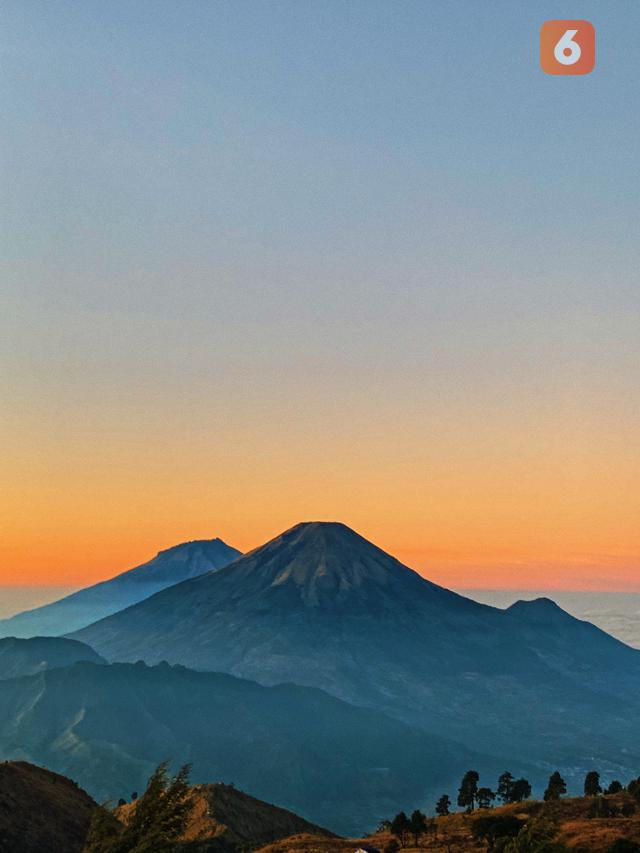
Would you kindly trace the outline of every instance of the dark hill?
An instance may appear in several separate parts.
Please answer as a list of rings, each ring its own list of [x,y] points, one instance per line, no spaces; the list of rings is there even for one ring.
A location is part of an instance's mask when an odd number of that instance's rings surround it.
[[[79,853],[83,850],[93,811],[96,805],[92,799],[71,780],[57,774],[21,761],[0,763],[0,853]]]
[[[143,659],[152,664],[164,659],[199,669],[223,671],[269,684],[287,681],[320,687],[347,701],[380,709],[408,722],[484,750],[540,763],[541,769],[558,762],[575,768],[576,778],[597,758],[626,776],[635,770],[640,756],[640,682],[640,653],[547,602],[535,602],[503,611],[476,603],[429,582],[340,523],[301,523],[223,569],[183,583],[74,634],[113,661]],[[584,743],[589,742],[589,759],[585,758]]]
[[[0,638],[0,680],[13,678],[25,675],[31,675],[46,669],[68,666],[79,661],[87,661],[95,663],[107,663],[104,659],[84,643],[64,638],[37,637],[29,639]]]
[[[292,812],[248,795],[234,786],[220,783],[192,786],[191,793],[193,805],[190,813],[186,830],[182,838],[185,853],[208,853],[212,851],[249,851],[267,844],[300,834],[311,836],[319,840],[334,838],[333,834],[323,828],[309,822]],[[125,823],[129,820],[138,803],[131,803],[116,810],[119,819]]]
[[[379,818],[409,803],[419,806],[457,778],[472,762],[496,776],[500,766],[454,744],[411,728],[376,711],[351,706],[317,689],[286,685],[266,687],[227,675],[194,672],[181,667],[116,664],[107,666],[79,663],[70,668],[45,671],[35,676],[3,682],[0,692],[0,756],[22,758],[43,764],[78,780],[97,800],[127,798],[132,790],[142,791],[151,772],[160,761],[170,757],[178,763],[193,762],[193,782],[226,781],[341,833],[360,832],[373,826]]]
[[[138,602],[172,585],[225,566],[240,556],[240,552],[217,539],[187,542],[159,552],[152,560],[105,581],[78,591],[55,602],[0,621],[0,636],[32,637],[43,635],[56,636],[77,630],[93,622]]]

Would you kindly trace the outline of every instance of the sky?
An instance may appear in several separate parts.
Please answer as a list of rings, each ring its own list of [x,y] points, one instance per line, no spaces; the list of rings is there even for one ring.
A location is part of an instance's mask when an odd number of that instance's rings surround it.
[[[635,2],[501,2],[337,0],[70,2],[4,1],[0,12],[2,141],[0,361],[0,584],[76,586],[112,575],[179,541],[217,536],[245,551],[301,520],[342,520],[435,581],[454,587],[640,590],[640,354],[638,106],[640,5]],[[539,25],[552,18],[586,18],[596,27],[596,70],[585,76],[549,77],[538,68]]]

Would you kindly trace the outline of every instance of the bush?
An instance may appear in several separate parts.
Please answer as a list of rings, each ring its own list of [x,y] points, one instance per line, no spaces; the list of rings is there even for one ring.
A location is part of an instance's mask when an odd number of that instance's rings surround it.
[[[566,853],[566,847],[557,840],[557,827],[551,822],[544,820],[534,820],[524,825],[516,837],[506,839],[501,847],[504,853]]]
[[[496,841],[500,838],[512,838],[517,836],[525,822],[513,816],[493,816],[488,815],[474,819],[472,826],[472,834],[475,840],[486,840],[489,850],[493,849]]]

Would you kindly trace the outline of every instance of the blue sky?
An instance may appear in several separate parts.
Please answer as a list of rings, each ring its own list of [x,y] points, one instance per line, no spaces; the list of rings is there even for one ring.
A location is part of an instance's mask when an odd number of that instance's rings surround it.
[[[14,460],[37,459],[9,467],[8,479],[63,480],[70,470],[85,472],[70,488],[89,501],[97,474],[87,468],[92,446],[112,441],[115,464],[125,470],[138,449],[138,429],[154,431],[158,449],[197,443],[193,423],[209,423],[228,452],[226,429],[242,435],[236,450],[284,463],[271,436],[278,432],[292,451],[285,463],[295,469],[316,439],[337,427],[327,412],[341,409],[352,444],[376,421],[369,462],[380,458],[396,412],[403,410],[401,437],[390,440],[389,467],[424,463],[423,478],[437,477],[415,436],[427,436],[444,465],[452,422],[461,432],[462,458],[488,458],[507,467],[538,430],[535,452],[570,456],[559,490],[570,496],[612,484],[616,506],[628,485],[618,474],[635,470],[631,426],[638,411],[638,204],[640,180],[637,164],[640,7],[639,3],[369,2],[41,2],[8,0],[2,7],[3,202],[4,313],[1,350],[11,408],[5,436]],[[597,27],[597,64],[594,73],[580,77],[549,77],[538,67],[538,28],[549,18],[587,18]],[[577,471],[591,452],[600,453],[605,437],[618,467],[586,483]],[[638,542],[612,521],[609,539],[597,545],[610,555],[610,542],[635,555]],[[502,459],[488,436],[495,413],[497,436],[522,434]],[[35,498],[18,490],[11,520],[26,517]],[[413,528],[387,534],[418,551],[416,514]],[[202,487],[194,459],[186,455],[178,469]],[[415,486],[425,518],[439,497]],[[256,518],[239,515],[228,523],[261,530]],[[594,508],[566,525],[592,525]],[[246,496],[250,470],[238,473]],[[367,503],[367,519],[383,510]],[[275,478],[285,496],[291,483]],[[114,523],[111,537],[129,530]]]

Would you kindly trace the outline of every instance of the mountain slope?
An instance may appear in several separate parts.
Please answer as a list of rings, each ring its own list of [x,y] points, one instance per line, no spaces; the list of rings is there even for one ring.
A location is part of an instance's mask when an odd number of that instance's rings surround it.
[[[374,825],[380,817],[409,804],[421,805],[456,780],[473,762],[495,777],[502,765],[370,710],[351,706],[319,690],[288,685],[267,688],[229,675],[194,672],[181,667],[116,664],[108,666],[80,663],[66,669],[49,670],[34,676],[2,682],[0,693],[0,757],[21,758],[40,763],[76,778],[97,800],[127,798],[132,790],[142,791],[155,765],[170,756],[176,763],[193,762],[193,782],[231,781],[251,794],[291,810],[316,823],[344,833],[360,832]]]
[[[84,643],[64,638],[38,637],[29,639],[4,638],[0,640],[0,680],[13,678],[25,675],[31,675],[46,669],[69,666],[78,661],[87,661],[95,663],[107,663],[104,659]]]
[[[93,622],[138,602],[172,585],[226,565],[240,556],[240,552],[217,539],[183,543],[160,552],[151,560],[108,580],[78,591],[55,602],[0,621],[0,636],[31,637],[41,635],[57,636],[77,630]]]
[[[182,840],[190,853],[205,853],[209,851],[247,851],[295,835],[304,834],[319,839],[336,838],[332,833],[303,819],[294,813],[251,796],[232,785],[216,783],[193,786],[190,791],[193,804]],[[134,812],[140,800],[117,808],[116,815],[125,825]]]
[[[631,772],[640,755],[637,747],[640,724],[629,709],[640,709],[640,653],[543,601],[516,606],[505,611],[481,605],[432,584],[343,525],[331,523],[300,524],[218,572],[187,581],[74,634],[112,660],[166,660],[200,669],[223,671],[269,684],[285,681],[320,687],[347,701],[378,708],[408,722],[498,754],[512,754],[542,764],[564,761],[582,772],[585,738],[589,740],[592,757],[601,756],[622,772]]]
[[[96,806],[95,802],[71,780],[42,768],[23,762],[2,762],[0,766],[0,853],[79,853],[83,850],[93,811]]]

